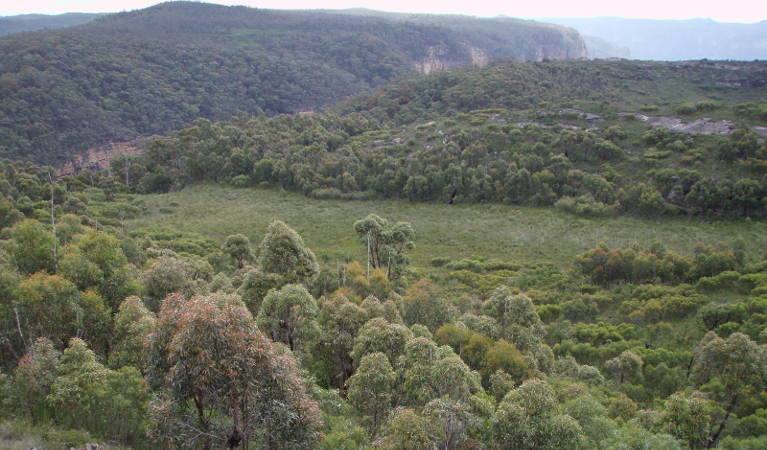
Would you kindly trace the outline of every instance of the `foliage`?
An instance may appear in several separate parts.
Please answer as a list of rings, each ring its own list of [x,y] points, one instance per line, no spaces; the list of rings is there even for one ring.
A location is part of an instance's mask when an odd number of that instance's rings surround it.
[[[172,330],[150,336],[152,373],[163,376],[165,391],[153,404],[150,434],[157,442],[200,445],[198,439],[210,442],[227,442],[230,447],[251,441],[279,447],[310,446],[319,439],[318,429],[320,422],[316,403],[308,397],[304,386],[297,374],[296,363],[292,356],[280,350],[259,331],[252,316],[237,297],[215,295],[199,296],[185,301],[170,297],[163,302],[158,324],[172,323]],[[190,401],[197,406],[193,410]]]
[[[409,260],[405,252],[414,248],[415,233],[411,225],[405,222],[399,222],[392,224],[377,215],[372,214],[354,223],[354,229],[360,240],[368,249],[368,262],[374,269],[385,268],[388,279],[395,279],[403,275]]]
[[[307,281],[315,277],[320,271],[314,254],[309,248],[305,246],[301,236],[281,221],[275,221],[270,224],[266,234],[259,247],[258,265],[264,272],[278,274],[287,282],[298,282]]]

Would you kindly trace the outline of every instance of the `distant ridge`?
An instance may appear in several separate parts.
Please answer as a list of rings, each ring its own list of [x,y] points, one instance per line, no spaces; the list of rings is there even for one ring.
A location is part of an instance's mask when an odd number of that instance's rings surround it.
[[[767,20],[749,24],[717,22],[709,19],[671,20],[631,19],[608,17],[599,18],[547,18],[542,20],[574,28],[582,34],[599,38],[628,49],[632,58],[646,60],[684,60],[705,59],[740,60],[767,60]]]
[[[83,24],[91,21],[103,14],[85,13],[67,13],[58,15],[29,14],[0,17],[0,36],[4,36],[17,33],[32,31],[58,29]]]

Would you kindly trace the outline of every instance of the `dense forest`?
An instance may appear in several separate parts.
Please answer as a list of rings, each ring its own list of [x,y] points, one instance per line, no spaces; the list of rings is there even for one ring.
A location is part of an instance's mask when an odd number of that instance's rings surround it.
[[[132,192],[163,192],[207,180],[237,186],[277,186],[318,198],[392,198],[449,203],[503,203],[557,207],[577,214],[603,216],[630,213],[650,217],[679,214],[698,214],[741,217],[763,217],[765,213],[767,152],[759,125],[767,118],[765,91],[767,68],[764,63],[655,63],[620,61],[570,61],[535,63],[499,63],[487,68],[448,72],[396,83],[374,94],[357,97],[329,112],[311,115],[283,115],[271,118],[242,116],[217,124],[203,120],[171,137],[154,140],[143,156],[114,160],[113,169]],[[688,122],[708,120],[731,127],[719,132],[681,133],[652,124],[647,117],[677,116]]]
[[[584,44],[575,30],[523,21],[459,18],[432,23],[319,12],[267,10],[185,2],[171,2],[136,11],[103,16],[85,24],[68,28],[0,37],[0,156],[46,163],[60,163],[69,156],[100,144],[173,131],[190,124],[198,117],[223,121],[239,111],[270,115],[315,109],[379,86],[418,69],[425,71],[474,63],[481,64],[491,58],[510,57],[522,60],[586,56]]]

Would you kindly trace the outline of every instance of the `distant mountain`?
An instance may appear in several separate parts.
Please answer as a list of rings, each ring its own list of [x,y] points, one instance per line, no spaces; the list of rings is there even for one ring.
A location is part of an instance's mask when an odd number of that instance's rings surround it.
[[[586,35],[581,35],[586,44],[588,57],[592,59],[620,58],[631,59],[631,52],[628,47],[624,47],[594,36]]]
[[[744,60],[767,59],[767,21],[750,24],[730,23],[722,23],[707,19],[671,20],[629,19],[607,17],[603,18],[551,18],[546,21],[574,28],[584,35],[593,36],[629,49],[632,58],[646,60],[678,60],[711,59]],[[608,56],[622,56],[613,54]]]
[[[558,26],[524,21],[435,16],[399,17],[306,11],[281,11],[173,1],[138,11],[107,15],[76,27],[6,36],[0,42],[0,156],[49,163],[67,159],[69,155],[100,145],[177,129],[199,118],[221,120],[240,112],[269,115],[310,110],[332,104],[415,71],[427,72],[465,65],[483,65],[493,58],[511,58],[519,61],[585,57],[585,45],[576,31]]]
[[[53,15],[30,14],[0,17],[0,36],[24,32],[42,30],[63,28],[78,25],[89,22],[102,14],[80,13],[65,13],[67,14]]]

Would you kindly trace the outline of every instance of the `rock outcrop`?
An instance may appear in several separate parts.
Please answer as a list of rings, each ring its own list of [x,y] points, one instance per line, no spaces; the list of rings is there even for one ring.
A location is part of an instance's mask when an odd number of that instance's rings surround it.
[[[115,158],[122,156],[131,156],[139,154],[143,152],[145,147],[144,141],[139,140],[124,142],[114,142],[87,150],[81,154],[74,156],[71,160],[56,168],[56,176],[63,176],[74,175],[86,169],[93,170],[103,170],[109,168],[111,161]]]
[[[732,133],[736,127],[732,121],[726,120],[717,120],[709,118],[701,118],[689,122],[685,122],[679,118],[675,117],[659,116],[648,116],[636,113],[635,117],[654,126],[667,129],[672,132],[685,134],[706,135],[726,135]]]

